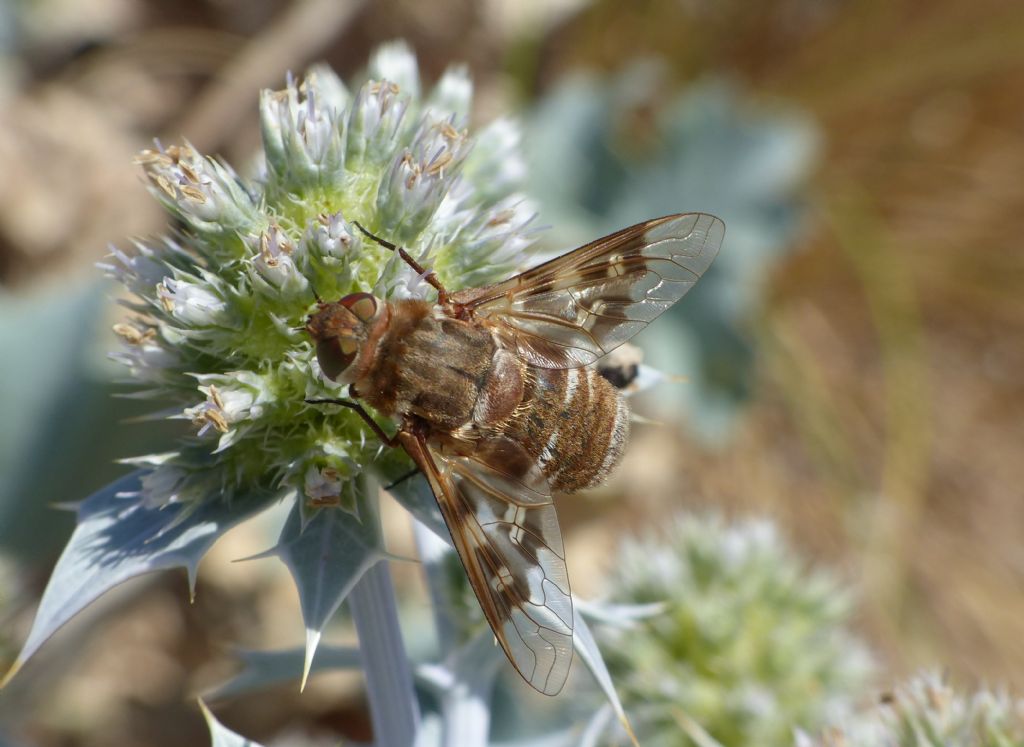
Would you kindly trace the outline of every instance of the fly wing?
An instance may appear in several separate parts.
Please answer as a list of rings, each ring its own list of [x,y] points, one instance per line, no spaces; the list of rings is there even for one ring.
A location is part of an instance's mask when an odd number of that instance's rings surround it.
[[[699,279],[716,256],[725,234],[725,224],[713,215],[689,212],[648,220],[592,242],[501,283],[454,293],[450,299],[492,328],[510,350],[516,350],[529,364],[544,368],[568,368],[586,366],[621,345],[681,298]]]
[[[498,642],[522,677],[539,692],[552,696],[560,692],[567,678],[573,654],[573,609],[561,535],[549,486],[539,468],[520,445],[508,439],[491,440],[467,454],[444,454],[420,435],[401,430],[398,439],[428,479],[474,591]]]

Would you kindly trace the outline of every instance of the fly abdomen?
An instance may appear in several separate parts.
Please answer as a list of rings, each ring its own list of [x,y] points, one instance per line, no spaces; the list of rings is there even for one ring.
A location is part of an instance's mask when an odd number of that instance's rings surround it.
[[[506,421],[522,403],[524,394],[526,367],[520,359],[508,350],[496,348],[493,355],[485,383],[480,387],[473,411],[473,423],[484,428],[494,427]]]
[[[505,434],[521,442],[541,466],[552,488],[560,492],[571,492],[600,484],[614,468],[622,456],[628,438],[629,412],[624,399],[605,379],[591,369],[550,369],[530,368],[522,405],[515,418],[506,426]]]

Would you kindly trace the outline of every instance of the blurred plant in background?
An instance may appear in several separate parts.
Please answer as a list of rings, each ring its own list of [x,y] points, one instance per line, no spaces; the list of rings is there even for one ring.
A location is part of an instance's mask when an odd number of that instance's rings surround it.
[[[56,550],[68,530],[67,515],[55,514],[51,505],[73,492],[89,472],[88,456],[76,436],[86,425],[97,425],[92,416],[108,404],[111,388],[103,386],[98,370],[103,369],[103,361],[94,359],[91,345],[96,335],[104,299],[97,282],[41,303],[37,298],[23,299],[0,296],[0,344],[9,357],[8,376],[21,381],[33,380],[39,385],[29,390],[7,387],[0,395],[0,405],[10,426],[0,431],[0,549],[17,559],[26,560],[43,552]],[[52,450],[59,451],[69,469],[52,470]],[[46,331],[50,344],[43,350],[32,349],[41,329]],[[62,420],[40,416],[50,410],[60,411]],[[34,319],[31,327],[23,324],[26,317]],[[99,439],[108,434],[95,433]]]
[[[796,741],[797,747],[1019,747],[1024,744],[1024,700],[1016,699],[1006,693],[982,689],[970,694],[956,691],[938,672],[925,672],[898,687],[871,710],[845,719],[815,738],[801,732]]]
[[[814,729],[850,715],[874,668],[866,647],[850,630],[852,594],[827,572],[809,568],[781,539],[775,526],[767,520],[746,520],[731,524],[713,514],[704,516],[677,515],[660,529],[625,542],[619,552],[608,595],[618,602],[637,604],[664,603],[665,609],[627,629],[600,628],[599,641],[642,744],[656,747],[703,744],[693,738],[694,725],[725,747],[790,745],[795,727]]]
[[[755,356],[747,327],[761,306],[763,289],[770,271],[798,244],[804,209],[801,191],[817,158],[818,133],[810,120],[789,108],[767,109],[748,100],[741,88],[719,78],[695,82],[681,93],[666,98],[665,71],[655,63],[636,63],[610,80],[591,75],[569,76],[541,101],[529,122],[526,141],[531,194],[543,205],[545,221],[552,224],[554,238],[568,246],[649,217],[683,211],[706,211],[720,216],[728,227],[727,247],[681,309],[672,309],[661,324],[644,333],[651,359],[660,369],[692,375],[692,385],[658,393],[666,401],[682,398],[688,411],[687,422],[713,443],[727,439],[733,419],[750,394]]]

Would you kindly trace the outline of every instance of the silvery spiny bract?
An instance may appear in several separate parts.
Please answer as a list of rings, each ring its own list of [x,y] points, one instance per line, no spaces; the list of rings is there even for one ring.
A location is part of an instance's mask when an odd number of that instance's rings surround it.
[[[136,298],[126,303],[134,315],[114,327],[125,343],[117,355],[149,396],[182,404],[171,416],[192,419],[196,431],[173,452],[128,460],[151,471],[143,478],[141,498],[149,506],[225,499],[252,484],[292,490],[308,501],[351,505],[350,479],[371,463],[392,477],[406,469],[402,454],[381,453],[380,443],[353,413],[332,408],[328,416],[304,403],[304,399],[344,396],[337,386],[322,376],[303,323],[318,296],[328,300],[356,291],[371,291],[383,298],[427,295],[429,287],[393,254],[360,234],[354,222],[404,247],[451,288],[485,284],[525,268],[532,239],[533,207],[517,192],[526,170],[518,152],[519,131],[512,122],[499,119],[472,137],[467,128],[472,86],[463,68],[451,68],[428,94],[421,95],[416,61],[403,44],[383,46],[370,61],[365,84],[351,93],[331,70],[318,66],[283,90],[262,92],[260,107],[263,149],[257,175],[245,180],[224,163],[198,154],[189,144],[144,150],[138,158],[153,192],[178,221],[176,236],[157,242],[137,242],[132,252],[115,249],[107,268]]]

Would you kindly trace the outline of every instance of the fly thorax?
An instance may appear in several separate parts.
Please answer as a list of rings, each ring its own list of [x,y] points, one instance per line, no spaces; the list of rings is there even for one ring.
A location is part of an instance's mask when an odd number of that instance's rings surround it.
[[[395,324],[380,349],[381,366],[394,366],[395,411],[414,414],[443,429],[453,430],[471,421],[480,391],[486,384],[494,353],[494,344],[489,333],[479,326],[446,317],[423,316],[401,333]],[[402,307],[396,304],[396,316],[401,317]]]

